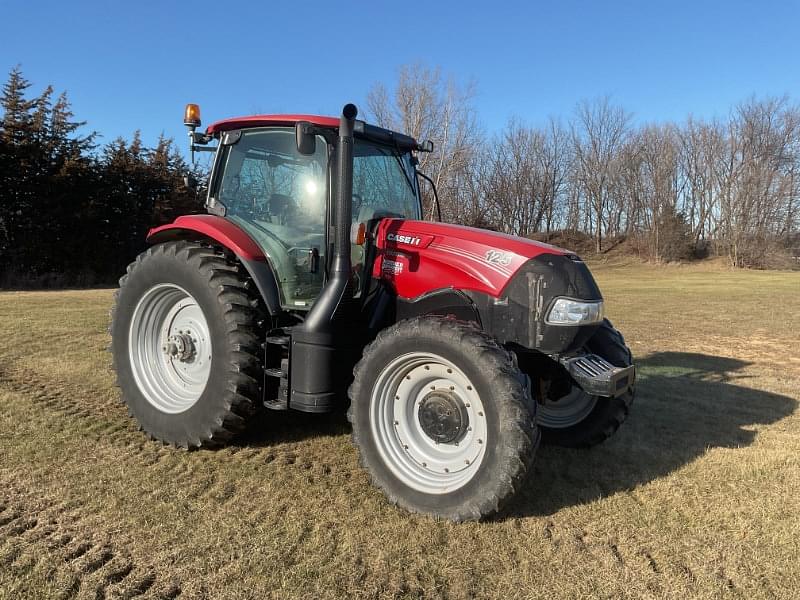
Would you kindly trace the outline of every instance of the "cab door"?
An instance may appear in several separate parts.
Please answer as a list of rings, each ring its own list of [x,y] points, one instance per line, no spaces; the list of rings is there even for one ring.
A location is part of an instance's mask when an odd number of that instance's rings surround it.
[[[224,146],[217,168],[221,173],[216,177],[215,200],[225,207],[225,217],[247,232],[262,248],[274,271],[281,294],[281,304],[284,309],[308,309],[321,291],[324,281],[328,154],[326,141],[319,136],[315,154],[308,156],[298,153],[293,128],[283,127],[243,129],[234,142]]]

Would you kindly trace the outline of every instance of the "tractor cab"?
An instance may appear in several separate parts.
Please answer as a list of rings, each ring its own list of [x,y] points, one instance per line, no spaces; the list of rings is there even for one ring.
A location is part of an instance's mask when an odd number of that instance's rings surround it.
[[[206,205],[210,212],[229,220],[244,231],[260,246],[275,274],[279,290],[281,308],[285,310],[308,310],[323,289],[332,243],[334,194],[337,184],[334,166],[337,119],[312,116],[284,115],[263,115],[213,123],[199,141],[207,143],[214,139],[218,140]],[[421,213],[419,191],[410,138],[358,122],[362,134],[356,134],[353,146],[352,225],[367,224],[380,215],[419,220]],[[363,245],[351,244],[351,259],[356,297],[366,283]]]

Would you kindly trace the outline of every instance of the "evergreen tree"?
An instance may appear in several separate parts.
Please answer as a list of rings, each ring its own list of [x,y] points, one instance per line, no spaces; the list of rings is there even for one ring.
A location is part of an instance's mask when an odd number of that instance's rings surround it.
[[[30,99],[25,96],[30,84],[17,66],[11,72],[0,97],[3,113],[0,122],[0,285],[39,284],[69,285],[114,281],[136,255],[146,247],[145,236],[150,227],[173,220],[178,215],[203,209],[197,195],[184,187],[183,178],[187,165],[171,140],[161,136],[155,148],[145,148],[138,130],[130,142],[120,138],[106,145],[96,154],[95,133],[80,134],[85,123],[75,120],[66,92],[53,99],[54,90],[48,85],[39,96]]]

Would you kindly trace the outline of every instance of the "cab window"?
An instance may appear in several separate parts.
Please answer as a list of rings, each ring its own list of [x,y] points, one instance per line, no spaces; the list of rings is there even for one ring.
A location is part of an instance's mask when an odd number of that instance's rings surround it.
[[[323,283],[327,186],[327,144],[318,136],[315,155],[305,156],[297,152],[293,128],[272,128],[244,130],[236,144],[224,147],[221,162],[222,174],[215,192],[216,199],[226,207],[226,217],[241,227],[262,247],[278,276],[284,308],[307,308],[319,294]]]

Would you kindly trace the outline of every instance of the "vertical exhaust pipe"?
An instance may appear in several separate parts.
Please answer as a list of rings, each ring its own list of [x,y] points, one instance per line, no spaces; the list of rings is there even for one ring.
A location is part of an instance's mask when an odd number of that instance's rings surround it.
[[[351,277],[350,231],[352,218],[353,152],[353,130],[357,109],[354,104],[345,104],[340,119],[336,164],[337,182],[334,211],[335,234],[333,254],[328,282],[307,316],[302,328],[306,332],[322,332],[328,330],[337,315],[337,309],[352,291],[349,285]]]
[[[334,211],[334,246],[328,281],[301,325],[293,329],[290,365],[290,407],[307,412],[325,412],[331,409],[334,403],[338,373],[334,368],[334,355],[337,342],[335,322],[345,316],[352,299],[350,233],[352,217],[353,155],[353,132],[357,109],[354,104],[346,104],[343,108],[340,120],[336,160],[336,185]]]

